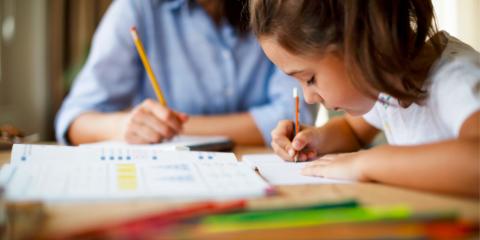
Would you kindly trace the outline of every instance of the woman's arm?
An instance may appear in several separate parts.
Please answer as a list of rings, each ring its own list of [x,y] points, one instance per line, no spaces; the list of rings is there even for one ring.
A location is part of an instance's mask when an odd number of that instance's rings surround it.
[[[78,116],[71,124],[67,131],[67,137],[69,144],[76,145],[87,143],[110,140],[118,140],[123,138],[121,129],[124,124],[128,112],[105,113],[93,112],[87,112]]]
[[[263,145],[265,144],[260,131],[257,127],[250,113],[244,112],[246,113],[237,113],[221,115],[201,116],[191,116],[184,126],[184,134],[191,135],[223,135],[228,137],[233,140],[236,144],[247,145]]]
[[[68,138],[70,142],[75,145],[92,142],[108,140],[124,140],[131,143],[153,143],[160,142],[179,133],[190,135],[225,135],[231,139],[236,143],[244,145],[256,145],[263,144],[263,139],[261,134],[249,113],[239,113],[227,115],[203,116],[193,116],[185,119],[177,113],[163,108],[152,101],[146,101],[131,111],[108,113],[91,112],[85,113],[76,118],[68,130]]]

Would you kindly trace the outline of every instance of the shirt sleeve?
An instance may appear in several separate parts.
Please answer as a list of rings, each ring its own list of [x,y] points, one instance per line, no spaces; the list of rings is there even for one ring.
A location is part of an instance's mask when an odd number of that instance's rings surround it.
[[[480,111],[480,60],[476,62],[458,60],[436,74],[437,79],[435,79],[431,91],[436,110],[443,123],[449,128],[448,130],[455,136],[459,135],[463,123],[474,113]]]
[[[73,85],[68,95],[64,101],[56,117],[55,126],[56,134],[56,138],[60,143],[67,144],[68,140],[66,136],[67,131],[72,121],[82,113],[91,111],[104,112],[109,112],[118,111],[129,107],[140,84],[142,71],[138,56],[136,53],[135,47],[130,35],[130,28],[135,25],[142,36],[143,28],[142,22],[138,20],[140,6],[139,8],[137,0],[117,0],[112,3],[102,20],[94,36],[90,53],[83,68],[75,80]]]
[[[300,90],[302,89],[296,81],[283,73],[276,68],[275,68],[268,82],[268,86],[266,94],[268,97],[268,103],[263,105],[251,108],[250,112],[253,117],[256,124],[263,136],[265,144],[269,145],[271,141],[271,132],[276,126],[280,120],[289,119],[294,121],[295,107],[295,103],[292,94],[292,90],[295,86]],[[306,103],[303,98],[303,94],[300,94],[300,120],[302,124],[312,124],[314,114]]]

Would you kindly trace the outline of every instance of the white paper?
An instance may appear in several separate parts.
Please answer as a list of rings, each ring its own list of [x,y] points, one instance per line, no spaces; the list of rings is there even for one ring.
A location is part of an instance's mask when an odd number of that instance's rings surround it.
[[[276,185],[288,185],[311,184],[326,184],[349,183],[349,181],[308,176],[301,175],[301,171],[305,166],[307,162],[288,162],[283,160],[275,154],[254,154],[250,155],[244,155],[241,160],[253,168],[258,170],[261,175],[271,184]]]
[[[95,147],[78,147],[51,145],[21,144],[15,144],[12,149],[11,164],[39,162],[43,163],[47,161],[51,161],[59,163],[83,162],[121,162],[144,161],[168,159],[186,159],[193,160],[214,159],[224,161],[236,162],[236,156],[232,153],[217,152],[183,151],[165,151],[156,148],[140,147],[133,145],[99,145]]]
[[[161,143],[155,144],[128,144],[122,141],[106,141],[94,143],[80,145],[80,147],[124,147],[147,148],[153,148],[159,150],[171,151],[188,150],[188,146],[195,145],[213,143],[217,143],[224,142],[230,140],[226,137],[222,136],[197,136],[183,135],[179,135],[167,141]]]
[[[60,201],[109,200],[115,199],[154,198],[182,200],[247,198],[265,196],[270,190],[270,186],[262,179],[247,165],[237,161],[233,153],[174,151],[159,151],[151,149],[121,148],[89,148],[19,144],[13,146],[11,163],[2,168],[0,172],[0,182],[7,185],[6,198],[11,201],[30,201],[35,200],[51,202]],[[132,157],[127,160],[127,156]]]

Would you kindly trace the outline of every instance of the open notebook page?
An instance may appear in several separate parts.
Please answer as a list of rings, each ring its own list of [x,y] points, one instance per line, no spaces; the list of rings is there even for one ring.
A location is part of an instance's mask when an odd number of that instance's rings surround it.
[[[253,168],[257,169],[262,176],[271,184],[276,185],[287,185],[310,184],[325,184],[348,183],[351,181],[341,180],[307,176],[302,175],[301,171],[305,166],[306,162],[288,162],[283,160],[275,154],[254,154],[250,155],[243,155],[242,161]]]

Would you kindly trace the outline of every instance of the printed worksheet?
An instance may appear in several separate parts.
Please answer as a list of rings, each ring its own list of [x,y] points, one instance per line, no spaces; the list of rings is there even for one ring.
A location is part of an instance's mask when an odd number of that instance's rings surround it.
[[[262,197],[272,191],[270,186],[247,165],[237,161],[233,153],[175,151],[157,151],[150,149],[136,149],[126,148],[104,149],[38,145],[20,145],[13,146],[11,163],[4,166],[0,172],[0,184],[6,185],[6,198],[11,201],[81,201],[144,198],[155,198],[177,200],[200,200]]]

